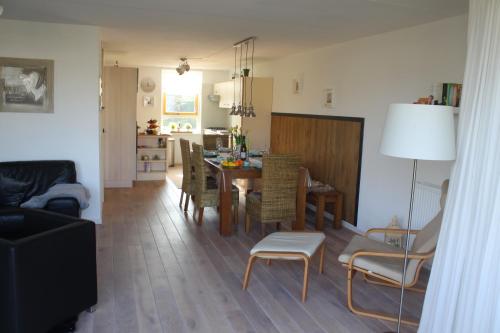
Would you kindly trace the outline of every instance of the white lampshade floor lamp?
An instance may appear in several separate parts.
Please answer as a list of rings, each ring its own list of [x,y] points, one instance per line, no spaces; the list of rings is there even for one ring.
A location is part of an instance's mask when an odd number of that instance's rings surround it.
[[[387,116],[380,148],[380,152],[385,155],[400,158],[413,159],[413,171],[405,246],[398,319],[396,332],[400,333],[408,257],[415,188],[418,160],[450,161],[455,159],[455,128],[453,112],[453,108],[449,106],[417,104],[391,104]]]

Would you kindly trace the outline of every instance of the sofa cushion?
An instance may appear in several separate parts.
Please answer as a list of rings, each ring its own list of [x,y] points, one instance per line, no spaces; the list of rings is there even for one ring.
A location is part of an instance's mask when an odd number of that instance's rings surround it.
[[[11,206],[16,207],[20,205],[24,198],[25,194],[29,187],[29,183],[24,181],[8,177],[0,174],[0,206]]]

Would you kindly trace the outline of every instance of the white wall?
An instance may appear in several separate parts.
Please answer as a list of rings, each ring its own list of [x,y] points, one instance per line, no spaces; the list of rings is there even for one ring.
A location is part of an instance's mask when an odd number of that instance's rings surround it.
[[[0,113],[0,161],[51,159],[66,159],[75,161],[77,169],[78,181],[88,188],[91,194],[90,207],[83,211],[83,217],[101,223],[101,189],[99,147],[99,127],[98,94],[100,41],[98,29],[94,27],[6,20],[0,20],[0,57],[54,59],[54,114],[42,114]]]
[[[398,215],[400,221],[405,221],[408,208],[412,166],[411,161],[382,156],[378,151],[386,113],[390,102],[411,102],[422,96],[430,95],[435,82],[462,82],[465,64],[466,48],[466,16],[460,16],[427,24],[334,45],[330,47],[292,56],[259,66],[256,76],[274,76],[273,112],[316,114],[363,117],[365,122],[358,218],[358,228],[362,230],[388,224],[392,215]],[[441,162],[420,162],[417,179],[437,184],[449,176],[451,163]],[[332,110],[323,108],[321,103],[323,91],[328,88],[334,89],[336,107]],[[292,95],[292,79],[302,75],[304,79],[303,94]]]
[[[147,126],[147,122],[151,119],[156,119],[160,122],[162,109],[161,108],[162,102],[161,97],[161,68],[153,67],[140,67],[138,73],[138,86],[140,84],[141,80],[148,77],[153,79],[156,84],[154,91],[150,93],[143,92],[140,86],[138,87],[137,104],[137,124],[141,127],[140,130],[144,131]],[[143,96],[154,96],[154,106],[150,107],[144,107],[143,100]]]

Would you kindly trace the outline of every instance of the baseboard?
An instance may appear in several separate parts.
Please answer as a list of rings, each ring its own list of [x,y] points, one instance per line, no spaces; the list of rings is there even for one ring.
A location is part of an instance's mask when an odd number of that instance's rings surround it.
[[[104,183],[104,187],[107,188],[129,188],[133,187],[133,185],[132,180],[113,180],[111,181],[105,181]]]
[[[354,232],[358,234],[364,234],[364,232],[355,226],[348,222],[344,220],[342,220],[342,226],[349,230]],[[333,221],[334,217],[330,212],[325,211],[324,216]],[[316,206],[312,204],[308,203],[306,205],[307,209],[308,208],[315,212],[316,212]]]

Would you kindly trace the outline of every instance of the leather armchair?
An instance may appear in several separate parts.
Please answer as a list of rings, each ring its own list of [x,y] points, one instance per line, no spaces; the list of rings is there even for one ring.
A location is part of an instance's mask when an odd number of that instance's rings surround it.
[[[19,333],[44,333],[56,326],[78,315],[81,311],[93,307],[97,302],[96,246],[95,239],[95,226],[93,222],[40,210],[11,208],[0,210],[0,270],[0,328],[0,332]]]
[[[75,165],[73,161],[59,160],[51,161],[32,161],[0,162],[0,208],[11,207],[19,207],[20,204],[28,200],[33,196],[42,194],[48,191],[49,188],[56,184],[65,183],[76,183],[77,181]],[[49,201],[44,209],[50,211],[72,216],[76,217],[80,217],[80,207],[78,201],[72,198],[57,198]]]

